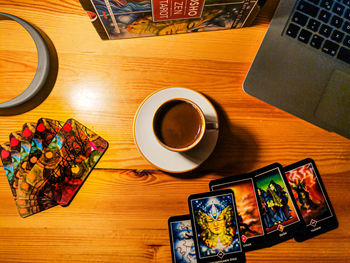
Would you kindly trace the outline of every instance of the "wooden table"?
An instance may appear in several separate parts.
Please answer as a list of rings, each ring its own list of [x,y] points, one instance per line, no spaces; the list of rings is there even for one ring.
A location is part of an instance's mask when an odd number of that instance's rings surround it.
[[[168,217],[188,213],[187,198],[192,193],[207,192],[209,180],[224,176],[248,172],[276,161],[286,165],[310,156],[316,161],[339,221],[339,228],[303,243],[296,243],[293,239],[270,248],[246,253],[247,262],[350,262],[350,141],[340,136],[321,129],[245,94],[242,89],[242,83],[263,38],[276,5],[277,0],[269,0],[252,27],[241,29],[114,41],[101,41],[77,0],[0,0],[0,11],[16,15],[39,26],[53,40],[59,59],[59,69],[56,84],[48,98],[38,107],[22,115],[0,117],[0,142],[5,142],[10,132],[20,129],[23,123],[43,117],[65,120],[71,117],[76,118],[108,140],[111,146],[71,204],[67,208],[56,207],[25,219],[19,217],[3,170],[0,171],[0,262],[171,262],[167,223]],[[132,129],[133,118],[138,106],[146,96],[158,89],[175,86],[190,88],[203,93],[215,104],[221,120],[221,132],[216,150],[200,170],[186,175],[171,175],[159,171],[142,158],[133,140]],[[5,101],[19,94],[30,82],[35,73],[37,59],[34,45],[24,30],[14,23],[0,21],[0,101]]]

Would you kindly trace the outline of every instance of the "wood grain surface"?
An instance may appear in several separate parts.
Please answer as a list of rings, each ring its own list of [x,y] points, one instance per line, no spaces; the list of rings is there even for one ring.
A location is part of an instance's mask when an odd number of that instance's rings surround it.
[[[221,31],[123,40],[101,41],[78,0],[0,0],[0,11],[16,15],[36,25],[48,35],[56,47],[59,61],[59,68],[56,83],[50,95],[41,105],[28,112],[13,116],[0,116],[0,142],[6,142],[11,131],[20,130],[23,123],[45,117],[64,121],[69,118],[75,118],[108,140],[110,147],[77,195],[70,206],[53,208],[25,219],[19,218],[3,169],[0,169],[0,262],[171,262],[167,222],[168,217],[188,213],[187,198],[190,194],[208,191],[209,180],[225,176],[245,173],[275,162],[286,165],[308,157],[316,161],[339,222],[340,228],[302,243],[291,240],[273,247],[247,253],[247,262],[350,262],[350,141],[336,134],[330,133],[245,94],[242,88],[242,83],[260,45],[278,1],[269,0],[252,26],[247,28]],[[195,172],[182,175],[167,174],[157,170],[142,157],[134,143],[132,132],[133,117],[139,105],[151,92],[168,87],[180,87],[191,88],[204,94],[213,102],[220,116],[220,135],[217,147],[207,162]],[[17,24],[9,21],[0,21],[0,102],[10,99],[21,93],[30,82],[36,71],[37,56],[34,43],[26,32]]]

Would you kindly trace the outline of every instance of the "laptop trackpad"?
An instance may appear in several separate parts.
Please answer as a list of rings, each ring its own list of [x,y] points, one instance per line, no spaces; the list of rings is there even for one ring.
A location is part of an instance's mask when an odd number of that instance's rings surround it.
[[[335,70],[332,75],[317,107],[315,113],[315,117],[322,122],[332,127],[336,130],[346,134],[350,137],[350,75],[344,72],[339,70]]]

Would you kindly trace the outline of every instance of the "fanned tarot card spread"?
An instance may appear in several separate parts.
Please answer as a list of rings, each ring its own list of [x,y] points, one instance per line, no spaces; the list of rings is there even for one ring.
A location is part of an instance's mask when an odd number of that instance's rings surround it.
[[[35,132],[30,151],[27,164],[26,171],[30,171],[36,163],[37,161],[40,157],[43,151],[45,151],[47,147],[51,142],[56,135],[59,130],[63,127],[64,122],[59,121],[45,118],[42,118],[38,120],[38,121]]]
[[[168,223],[170,239],[171,250],[172,256],[172,263],[197,263],[193,236],[192,223],[191,225],[190,215],[183,215],[181,216],[176,216],[168,218]]]
[[[194,234],[193,235],[198,263],[211,262],[245,262],[245,257],[241,242],[240,231],[238,223],[234,194],[232,190],[228,189],[192,195],[188,198],[188,202],[193,230]]]
[[[47,148],[42,154],[37,163],[32,169],[27,176],[27,184],[34,186],[43,183],[47,185],[46,189],[50,191],[50,195],[53,195],[53,199],[59,204],[63,206],[68,205],[89,174],[108,147],[108,143],[102,138],[80,123],[73,119],[69,119],[55,137]]]
[[[305,159],[284,168],[285,175],[291,188],[297,203],[298,208],[305,222],[305,228],[298,230],[294,237],[296,241],[303,241],[338,227],[338,222],[322,181],[318,171],[316,165],[312,159]]]
[[[12,161],[13,169],[14,182],[14,186],[16,189],[18,188],[19,172],[20,155],[21,147],[21,131],[15,131],[17,132],[12,132],[9,137],[10,143],[10,149]]]
[[[16,187],[14,181],[14,177],[12,160],[11,153],[10,144],[11,143],[7,142],[0,145],[0,155],[4,170],[11,189],[11,191],[14,197],[16,197]]]
[[[58,205],[67,206],[73,198],[108,147],[108,142],[86,127],[73,119],[69,119],[66,123],[45,118],[40,118],[37,123],[27,123],[23,126],[22,131],[12,132],[10,135],[10,142],[1,144],[0,149],[1,158],[20,216],[26,217]]]
[[[245,251],[249,251],[261,248],[266,246],[264,239],[265,233],[263,228],[261,215],[257,201],[256,191],[254,185],[253,178],[248,174],[244,175],[232,176],[211,181],[209,185],[211,191],[226,189],[230,189],[234,192],[237,209],[239,228],[240,226],[241,239],[243,247]]]

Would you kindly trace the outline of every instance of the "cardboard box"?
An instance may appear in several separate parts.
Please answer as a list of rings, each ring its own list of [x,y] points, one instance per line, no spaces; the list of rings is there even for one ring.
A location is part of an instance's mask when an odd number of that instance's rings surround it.
[[[258,0],[150,0],[146,1],[140,0],[79,0],[86,11],[100,36],[103,40],[165,35],[183,33],[187,33],[238,28],[249,25],[256,16],[259,11],[259,7]]]

